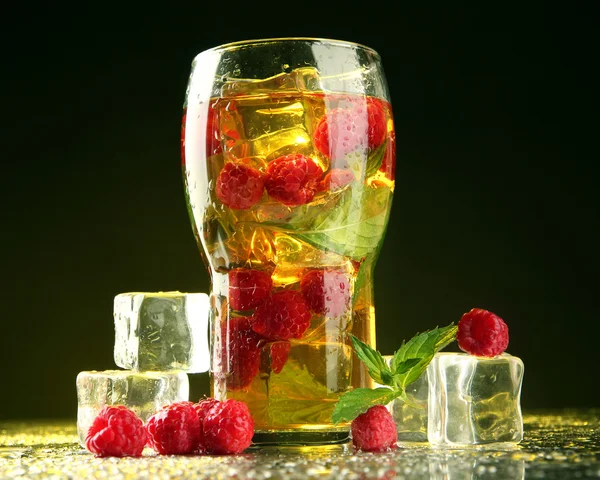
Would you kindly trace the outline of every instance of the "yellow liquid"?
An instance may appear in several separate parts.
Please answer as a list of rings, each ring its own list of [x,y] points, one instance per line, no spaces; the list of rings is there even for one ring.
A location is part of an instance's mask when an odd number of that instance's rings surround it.
[[[353,354],[348,332],[375,347],[375,322],[371,273],[386,229],[375,229],[376,238],[368,240],[374,247],[362,257],[349,247],[348,252],[335,248],[326,248],[290,229],[288,225],[296,219],[317,219],[312,225],[323,224],[322,217],[344,208],[342,201],[350,195],[348,189],[360,186],[364,200],[357,213],[347,210],[355,221],[362,222],[374,219],[387,224],[394,182],[384,167],[369,170],[370,156],[330,159],[313,145],[314,133],[320,119],[332,109],[346,105],[349,96],[288,91],[257,91],[213,100],[210,106],[214,123],[207,124],[206,106],[189,105],[186,113],[185,132],[185,176],[190,213],[204,258],[211,274],[213,317],[213,339],[217,332],[226,337],[229,319],[245,316],[251,319],[252,312],[235,312],[228,305],[228,271],[241,267],[268,272],[273,281],[273,290],[300,290],[301,275],[312,268],[327,268],[347,275],[352,300],[342,314],[332,318],[313,312],[310,326],[300,339],[290,339],[289,354],[281,370],[276,374],[270,366],[269,343],[262,346],[260,366],[250,383],[239,385],[237,372],[228,371],[226,343],[213,341],[213,397],[220,399],[234,398],[247,404],[255,421],[255,431],[331,431],[348,429],[348,425],[332,425],[331,415],[340,396],[353,388],[372,387],[372,382],[361,362]],[[266,190],[259,203],[246,210],[236,210],[219,203],[213,184],[226,162],[242,162],[264,173],[270,161],[291,153],[300,153],[313,159],[326,174],[333,168],[352,169],[357,179],[352,185],[318,192],[309,204],[297,206],[287,206],[269,197]],[[343,236],[348,245],[361,245],[360,230],[354,239],[351,230]],[[389,134],[394,128],[388,103],[382,102]],[[352,97],[352,101],[366,102],[365,97]]]

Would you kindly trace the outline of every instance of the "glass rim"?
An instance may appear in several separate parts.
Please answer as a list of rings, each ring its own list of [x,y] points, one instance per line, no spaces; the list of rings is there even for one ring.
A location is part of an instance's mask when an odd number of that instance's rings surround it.
[[[197,54],[194,58],[193,63],[201,56],[208,53],[211,53],[237,50],[247,46],[275,43],[300,42],[306,42],[304,43],[315,42],[326,43],[348,48],[358,48],[371,53],[380,58],[379,52],[370,47],[360,43],[350,41],[320,37],[274,37],[272,38],[250,39],[226,43],[204,50]]]

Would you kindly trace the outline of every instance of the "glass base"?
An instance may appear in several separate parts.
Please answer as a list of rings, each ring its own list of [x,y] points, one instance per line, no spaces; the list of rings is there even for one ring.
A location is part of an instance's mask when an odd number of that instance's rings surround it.
[[[349,430],[320,431],[302,430],[257,430],[252,438],[253,446],[258,447],[305,446],[316,446],[339,445],[345,444],[350,441]]]

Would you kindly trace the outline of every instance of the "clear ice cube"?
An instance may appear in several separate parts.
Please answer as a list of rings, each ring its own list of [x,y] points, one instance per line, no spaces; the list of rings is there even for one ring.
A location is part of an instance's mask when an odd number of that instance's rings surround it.
[[[398,398],[389,403],[386,407],[390,412],[395,420],[399,442],[427,442],[428,398],[428,383],[427,374],[423,373],[417,380],[406,387],[406,392],[412,405],[409,404]],[[393,358],[393,355],[385,355],[384,359],[389,366]]]
[[[159,292],[157,293],[125,293],[117,295],[114,300],[115,341],[114,359],[117,366],[127,369],[149,371],[182,370],[190,373],[207,372],[209,367],[208,328],[209,300],[205,293]]]
[[[179,401],[187,401],[189,397],[189,383],[187,373],[180,371],[157,372],[137,372],[116,370],[106,371],[84,371],[79,373],[76,380],[78,404],[77,423],[78,434],[81,444],[85,446],[85,438],[89,429],[100,410],[107,405],[123,405],[133,410],[144,422],[163,406]]]
[[[429,366],[427,373],[429,384],[428,419],[428,441],[435,445],[473,445],[495,443],[519,443],[523,437],[523,423],[520,402],[520,397],[524,368],[523,362],[519,358],[506,354],[492,358],[478,357],[460,353],[438,353]]]

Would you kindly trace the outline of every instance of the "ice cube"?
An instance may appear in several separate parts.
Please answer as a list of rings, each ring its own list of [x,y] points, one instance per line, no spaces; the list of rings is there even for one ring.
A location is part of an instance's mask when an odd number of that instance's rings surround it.
[[[131,409],[145,422],[149,417],[163,406],[179,401],[187,401],[189,397],[189,387],[188,376],[182,371],[154,372],[137,372],[118,370],[106,371],[84,371],[79,373],[76,380],[78,402],[77,427],[80,442],[84,446],[87,433],[99,411],[106,405],[124,405]]]
[[[428,383],[427,374],[423,373],[418,379],[410,384],[406,388],[406,392],[412,405],[409,404],[399,398],[392,401],[386,406],[392,415],[396,423],[399,442],[427,442],[428,396]],[[393,355],[384,355],[384,359],[388,365],[391,365]],[[384,385],[376,385],[380,387]]]
[[[115,363],[120,367],[133,370],[150,371],[181,370],[192,373],[205,372],[209,367],[208,328],[209,301],[207,295],[203,293],[160,292],[156,293],[123,293],[116,296],[114,302],[115,337],[114,356]]]
[[[248,97],[232,100],[222,105],[221,122],[220,127],[223,134],[227,156],[236,159],[242,159],[256,168],[266,167],[266,163],[280,156],[295,153],[310,156],[313,152],[310,134],[305,123],[305,110],[304,103],[300,96],[260,95],[256,97]]]
[[[478,357],[461,353],[437,353],[427,370],[429,385],[428,418],[428,440],[431,444],[442,445],[473,445],[495,443],[519,443],[523,437],[523,423],[520,402],[520,395],[524,368],[523,363],[519,358],[506,354],[491,358]]]

